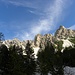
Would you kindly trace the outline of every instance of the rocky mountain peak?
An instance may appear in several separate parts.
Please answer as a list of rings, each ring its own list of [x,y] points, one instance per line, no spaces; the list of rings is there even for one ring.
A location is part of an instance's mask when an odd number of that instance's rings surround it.
[[[57,31],[56,31],[54,36],[59,39],[63,39],[71,37],[75,37],[75,31],[73,30],[68,29],[63,26],[60,26],[58,30],[57,28]]]
[[[29,43],[30,43],[32,47],[40,47],[40,46],[44,48],[47,43],[48,42],[55,43],[53,42],[59,39],[60,41],[60,39],[64,39],[70,37],[75,37],[75,31],[73,30],[68,29],[63,26],[60,26],[55,33],[54,37],[52,34],[47,34],[43,35],[39,34],[36,35],[34,40],[26,40],[22,41],[20,41],[20,40],[16,38],[12,40],[7,40],[3,41],[3,45],[4,43],[9,49],[10,45],[15,45],[20,47],[21,49],[21,46],[24,50],[28,42],[29,41]]]
[[[36,35],[34,40],[28,40],[20,41],[20,40],[16,38],[12,40],[7,40],[3,41],[3,45],[4,43],[7,47],[8,48],[11,46],[15,45],[16,47],[24,49],[23,50],[23,54],[25,54],[25,50],[28,42],[29,42],[31,47],[35,49],[35,51],[34,49],[35,54],[39,51],[37,50],[41,48],[44,49],[48,42],[54,45],[55,45],[55,42],[58,41],[59,38],[59,42],[61,40],[64,42],[64,46],[63,44],[64,48],[67,44],[67,46],[73,45],[71,43],[67,38],[74,37],[75,37],[75,30],[71,30],[64,27],[65,26],[60,26],[55,33],[54,37],[52,34],[47,34],[43,35],[39,34]],[[65,39],[66,38],[66,41]],[[63,39],[64,40],[62,40],[62,39]]]
[[[48,41],[51,42],[55,41],[54,40],[54,36],[50,34],[40,35],[42,34],[37,34],[35,37],[35,38],[34,42],[35,46],[41,47],[39,46],[44,47]]]
[[[65,27],[64,26],[60,26],[59,29],[65,29]]]

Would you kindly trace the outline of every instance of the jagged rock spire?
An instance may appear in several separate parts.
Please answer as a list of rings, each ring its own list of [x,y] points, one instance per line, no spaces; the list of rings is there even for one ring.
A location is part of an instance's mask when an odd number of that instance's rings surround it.
[[[68,29],[63,26],[60,26],[59,29],[57,29],[54,36],[57,38],[62,39],[70,37],[75,37],[75,31],[73,30]]]

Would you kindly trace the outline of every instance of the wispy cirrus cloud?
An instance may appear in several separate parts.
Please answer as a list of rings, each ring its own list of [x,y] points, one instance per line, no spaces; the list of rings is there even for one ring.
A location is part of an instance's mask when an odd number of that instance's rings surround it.
[[[32,26],[29,27],[32,27],[27,30],[29,31],[23,30],[19,30],[21,31],[21,35],[20,33],[16,33],[18,34],[14,37],[18,37],[22,40],[29,39],[33,39],[35,35],[39,33],[43,34],[48,32],[52,30],[53,28],[54,30],[54,26],[55,28],[57,24],[60,20],[62,15],[63,15],[65,7],[66,7],[66,1],[68,0],[51,0],[53,1],[49,0],[51,1],[48,0],[46,5],[46,2],[45,5],[42,1],[44,0],[35,0],[37,1],[33,0],[31,3],[31,1],[21,0],[9,0],[5,1],[7,0],[2,0],[2,1],[7,3],[8,5],[9,3],[17,6],[19,6],[26,7],[35,9],[37,11],[32,10],[34,11],[30,10],[28,10],[29,12],[35,14],[39,14],[40,16],[36,22],[35,20],[31,23],[28,24]],[[40,5],[43,4],[42,6]]]
[[[1,0],[1,2],[4,2],[7,6],[11,4],[11,5],[19,6],[19,7],[26,7],[29,8],[29,9],[26,10],[29,11],[31,13],[36,15],[43,15],[46,14],[44,13],[44,8],[46,8],[46,5],[48,5],[49,3],[46,3],[46,1],[50,2],[49,0],[43,1],[43,0],[36,0],[36,1],[35,0],[29,1],[29,0]],[[44,3],[46,4],[44,5]],[[31,9],[30,9],[31,8]]]
[[[70,29],[75,30],[75,25],[72,25],[72,26],[67,29]]]
[[[38,21],[33,23],[32,22],[32,26],[29,31],[30,32],[23,32],[23,34],[21,35],[17,35],[22,37],[19,37],[24,40],[25,39],[33,39],[33,38],[36,34],[41,33],[41,34],[49,32],[51,30],[53,29],[51,28],[57,27],[54,25],[58,25],[57,24],[60,20],[62,14],[63,16],[63,12],[65,4],[66,1],[58,0],[54,0],[54,1],[51,6],[50,4],[47,8],[46,6],[46,9],[44,9],[45,15],[40,17],[43,19],[38,19]]]
[[[12,4],[18,6],[27,7],[36,9],[37,7],[38,9],[38,4],[37,6],[38,2],[39,1],[35,1],[33,0],[32,2],[27,0],[0,0],[3,2],[7,4]]]

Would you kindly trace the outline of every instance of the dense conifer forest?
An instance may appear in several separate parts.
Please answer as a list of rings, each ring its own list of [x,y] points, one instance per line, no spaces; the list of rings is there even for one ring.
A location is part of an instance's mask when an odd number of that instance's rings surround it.
[[[48,75],[50,73],[52,75],[65,75],[64,72],[64,67],[68,66],[71,67],[75,67],[75,47],[66,47],[62,53],[61,51],[62,47],[59,45],[61,45],[59,41],[59,44],[57,41],[58,45],[58,48],[57,46],[58,51],[55,51],[55,47],[49,42],[47,42],[47,46],[46,44],[45,49],[40,48],[40,49],[37,55],[38,57],[36,60],[34,57],[34,51],[30,46],[29,42],[28,41],[25,51],[26,51],[26,55],[23,55],[22,53],[22,49],[18,49],[17,47],[17,50],[14,44],[14,46],[10,46],[9,50],[5,45],[1,44],[0,47],[0,75],[36,75],[37,72],[39,75]],[[0,33],[0,41],[2,41],[4,37],[2,33]],[[71,41],[74,40],[73,38]],[[71,75],[73,74],[68,74]]]

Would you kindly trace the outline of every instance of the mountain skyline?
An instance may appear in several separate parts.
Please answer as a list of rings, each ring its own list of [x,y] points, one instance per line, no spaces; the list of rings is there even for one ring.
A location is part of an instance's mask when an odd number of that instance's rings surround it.
[[[67,28],[71,29],[75,29],[75,17],[74,12],[75,14],[75,7],[74,9],[75,5],[74,6],[75,2],[74,0],[69,1],[71,0],[35,0],[37,1],[33,0],[32,1],[30,0],[0,0],[0,32],[1,32],[5,35],[5,39],[9,39],[18,38],[21,40],[27,40],[34,39],[34,36],[39,33],[41,34],[52,33],[52,35],[55,31],[60,25],[64,25]]]

